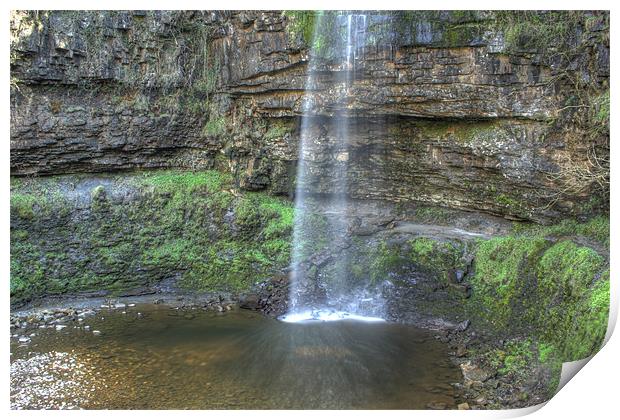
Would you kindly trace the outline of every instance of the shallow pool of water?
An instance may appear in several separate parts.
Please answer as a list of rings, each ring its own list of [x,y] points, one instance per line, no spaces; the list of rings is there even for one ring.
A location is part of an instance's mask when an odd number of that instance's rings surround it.
[[[80,323],[70,324],[60,330],[53,328],[38,329],[27,345],[11,339],[11,407],[16,408],[161,409],[422,409],[429,404],[454,408],[456,404],[451,383],[460,381],[460,371],[449,362],[447,347],[433,338],[429,332],[409,326],[379,322],[371,323],[350,320],[294,324],[265,318],[252,312],[236,311],[220,314],[198,310],[178,310],[160,305],[138,305],[124,310],[104,310]]]

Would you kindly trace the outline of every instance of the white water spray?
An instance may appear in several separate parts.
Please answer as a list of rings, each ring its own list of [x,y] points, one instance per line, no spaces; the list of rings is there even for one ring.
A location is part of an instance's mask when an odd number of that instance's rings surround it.
[[[371,306],[376,297],[363,292],[352,294],[346,291],[346,287],[337,287],[317,302],[313,295],[319,288],[318,279],[311,277],[308,261],[312,253],[307,251],[316,240],[317,233],[308,228],[309,206],[312,201],[312,189],[316,186],[326,164],[324,158],[318,157],[317,149],[324,154],[326,146],[320,144],[313,126],[317,117],[317,105],[314,94],[319,82],[317,69],[320,53],[319,48],[330,48],[338,58],[333,87],[337,102],[332,118],[335,137],[328,146],[327,164],[333,177],[330,181],[329,199],[321,203],[322,213],[329,216],[328,241],[332,254],[344,243],[348,224],[348,204],[347,194],[349,157],[350,117],[347,113],[351,87],[355,76],[356,62],[363,55],[366,38],[367,15],[344,13],[337,14],[331,28],[325,28],[323,14],[319,13],[316,18],[303,100],[298,165],[297,169],[292,264],[289,311],[281,320],[291,322],[355,320],[376,322],[384,319],[374,316],[365,316],[359,312],[364,307]],[[337,264],[334,275],[344,280],[346,276],[344,264]],[[326,30],[334,31],[329,38],[322,32]],[[333,44],[326,46],[325,39]]]

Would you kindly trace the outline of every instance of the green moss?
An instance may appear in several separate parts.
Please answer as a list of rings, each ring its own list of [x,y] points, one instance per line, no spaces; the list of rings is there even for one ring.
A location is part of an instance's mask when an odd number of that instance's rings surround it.
[[[594,119],[597,123],[605,125],[609,125],[610,113],[610,93],[609,89],[604,92],[598,95],[594,100]]]
[[[475,254],[475,274],[472,280],[472,301],[477,310],[481,311],[482,317],[495,326],[501,328],[506,326],[511,321],[520,322],[519,306],[518,302],[525,288],[535,275],[535,263],[548,243],[543,238],[513,237],[500,237],[480,242]]]
[[[544,343],[540,343],[538,347],[538,358],[539,362],[544,363],[545,363],[549,360],[556,350],[554,346],[551,344]]]
[[[109,245],[103,246],[97,249],[96,253],[101,262],[111,266],[119,264],[122,264],[127,256],[131,255],[132,247],[131,243],[118,243],[120,244]]]
[[[28,231],[23,229],[18,229],[13,232],[11,232],[11,238],[16,240],[21,241],[26,240],[29,236]]]
[[[511,340],[507,342],[503,348],[493,350],[489,358],[492,367],[501,375],[518,375],[526,370],[526,368],[531,365],[534,355],[532,351],[532,341],[527,339],[525,340]]]
[[[214,117],[209,119],[204,127],[203,131],[203,135],[207,137],[218,137],[226,133],[226,122],[225,118],[220,116],[221,117]]]
[[[410,248],[408,257],[411,262],[427,273],[433,274],[443,282],[448,282],[449,278],[449,272],[455,269],[464,268],[461,260],[466,248],[465,244],[443,241],[439,241],[425,237],[421,237],[407,241]]]
[[[501,193],[495,196],[495,199],[496,203],[502,206],[512,209],[519,209],[521,206],[519,201],[505,194]]]
[[[477,23],[471,23],[467,24],[461,24],[447,27],[444,32],[441,44],[442,46],[453,47],[461,47],[470,45],[473,41],[482,37],[486,29],[484,25]]]
[[[31,188],[32,181],[27,184],[23,184],[25,187],[17,191],[19,187],[13,186],[10,199],[11,203],[10,209],[12,215],[18,216],[19,218],[32,220],[41,217],[48,217],[52,214],[56,214],[60,216],[67,216],[70,210],[68,204],[61,193],[57,188],[46,185],[35,188]]]
[[[570,37],[579,27],[585,16],[584,12],[570,11],[497,11],[497,23],[504,33],[504,40],[509,51],[531,50],[545,52],[563,50],[570,47]]]
[[[580,235],[597,242],[609,248],[610,235],[609,216],[596,216],[585,222],[579,222],[575,220],[566,219],[555,225],[547,226],[532,224],[514,224],[512,230],[515,234],[533,236],[535,235],[548,237],[578,236]]]
[[[146,249],[143,255],[144,260],[147,265],[161,266],[164,265],[172,267],[178,267],[181,263],[188,255],[192,250],[192,245],[190,241],[186,239],[172,239],[152,248]]]
[[[416,130],[419,130],[422,140],[434,140],[438,139],[465,145],[470,145],[478,147],[482,144],[494,144],[508,139],[508,128],[497,122],[492,121],[459,122],[447,121],[429,121],[416,123]]]
[[[561,241],[545,251],[538,265],[539,292],[544,298],[545,303],[549,304],[557,299],[580,299],[601,269],[605,260],[593,250],[586,247],[580,247],[569,241]]]
[[[215,193],[230,185],[232,181],[232,177],[228,174],[213,170],[209,171],[193,172],[185,171],[168,170],[164,171],[145,172],[139,180],[139,184],[153,186],[158,192],[179,193],[181,194],[194,192],[202,188],[211,193]]]
[[[34,244],[20,240],[11,242],[10,279],[10,289],[11,299],[19,301],[28,299],[40,293],[45,289],[44,255],[41,251],[40,247]]]
[[[316,11],[287,10],[282,13],[287,19],[287,24],[286,29],[290,36],[294,38],[299,37],[303,40],[306,45],[311,45],[313,39],[316,20],[320,12]]]
[[[385,280],[389,273],[394,271],[401,267],[406,261],[406,260],[397,247],[391,246],[384,242],[381,242],[372,252],[369,258],[370,263],[369,274],[371,283],[375,284],[383,280]]]
[[[286,123],[277,121],[272,123],[272,124],[269,128],[265,133],[264,138],[267,140],[273,140],[283,138],[287,134],[292,132],[294,128],[287,124]]]
[[[427,223],[445,223],[450,221],[452,215],[450,211],[446,209],[439,207],[419,207],[415,209],[415,217],[420,221]]]
[[[103,186],[100,185],[96,187],[91,191],[91,199],[94,200],[100,200],[105,198],[106,194],[105,189]]]
[[[533,339],[540,340],[541,363],[553,358],[554,363],[587,357],[598,349],[606,331],[609,302],[608,288],[609,284],[606,260],[592,249],[564,240],[553,244],[542,236],[525,236],[523,230],[520,236],[512,236],[480,241],[475,256],[475,274],[471,281],[473,291],[472,298],[467,302],[468,312],[472,317],[487,323],[500,331],[509,331],[529,334]],[[564,231],[567,227],[563,226],[552,231]]]
[[[16,214],[20,217],[24,219],[33,219],[35,215],[34,210],[34,206],[37,202],[37,198],[30,194],[25,194],[12,192],[10,198],[10,202],[11,212]]]
[[[599,280],[605,267],[605,260],[591,249],[586,247],[580,247],[568,241],[562,241],[548,249],[540,260],[538,271],[538,292],[535,306],[546,308],[542,318],[538,310],[530,310],[530,319],[540,331],[541,338],[556,345],[564,361],[585,358],[597,350],[605,334],[609,306],[608,279]]]
[[[178,285],[194,290],[239,291],[267,278],[288,265],[294,212],[291,202],[264,194],[234,192],[231,175],[214,171],[191,172],[175,171],[149,171],[116,179],[105,188],[113,191],[121,183],[134,190],[130,200],[105,202],[105,206],[96,210],[79,210],[71,203],[75,218],[66,218],[55,206],[54,192],[43,185],[49,182],[55,184],[53,179],[33,182],[18,188],[42,192],[41,199],[52,203],[51,212],[36,211],[37,223],[32,223],[15,212],[17,226],[11,236],[11,277],[12,303],[48,294],[98,290],[119,291],[139,286],[146,286],[171,277],[178,279]],[[92,197],[101,197],[102,188],[94,188]],[[37,238],[36,242],[28,243],[29,238]]]

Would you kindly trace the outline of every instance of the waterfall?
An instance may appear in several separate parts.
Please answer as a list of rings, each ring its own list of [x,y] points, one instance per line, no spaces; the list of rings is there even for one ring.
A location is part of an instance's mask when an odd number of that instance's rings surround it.
[[[361,304],[374,300],[362,290],[352,294],[343,284],[347,274],[344,263],[336,264],[334,276],[341,279],[340,286],[332,285],[329,290],[322,289],[317,276],[318,261],[330,258],[329,253],[341,254],[346,242],[347,228],[349,224],[348,179],[350,128],[349,102],[356,69],[356,61],[364,55],[366,38],[367,16],[363,14],[339,13],[328,22],[324,22],[326,14],[319,12],[315,19],[313,41],[308,64],[308,71],[303,99],[299,151],[296,182],[295,207],[289,311],[281,320],[292,322],[311,320],[328,320],[351,319],[371,321],[382,321],[380,317],[356,313]],[[328,87],[335,93],[335,105],[330,123],[334,128],[334,138],[326,141],[317,135],[317,105],[314,92],[321,83],[325,83],[325,72],[334,75],[333,85]],[[321,234],[313,223],[317,206],[314,198],[325,172],[333,175],[329,181],[328,196],[317,205],[327,220],[325,236],[327,246],[322,250],[313,249]],[[336,58],[330,61],[329,73],[324,71],[326,64],[319,59],[321,52],[318,48],[328,48]],[[326,38],[332,44],[325,46]]]

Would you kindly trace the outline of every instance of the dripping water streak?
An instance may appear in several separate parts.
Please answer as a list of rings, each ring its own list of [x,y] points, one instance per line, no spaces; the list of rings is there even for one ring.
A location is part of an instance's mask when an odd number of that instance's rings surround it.
[[[324,28],[324,15],[320,12],[315,20],[312,46],[308,63],[308,69],[302,106],[302,113],[296,185],[292,261],[289,312],[282,320],[293,322],[316,320],[330,321],[344,319],[375,321],[382,319],[375,316],[366,317],[356,312],[362,302],[373,300],[363,293],[347,294],[345,263],[337,264],[335,276],[338,280],[331,287],[330,293],[319,303],[307,298],[308,290],[318,290],[317,279],[308,275],[309,270],[304,267],[308,244],[317,240],[308,230],[307,218],[310,211],[311,189],[316,187],[322,174],[321,163],[314,162],[318,151],[327,154],[329,161],[329,173],[333,175],[329,185],[331,189],[328,201],[321,203],[324,215],[328,215],[328,241],[332,253],[341,254],[345,247],[347,229],[349,221],[347,200],[350,133],[350,101],[358,51],[363,51],[366,35],[366,15],[341,13],[336,16],[336,24],[331,28]],[[319,55],[317,37],[325,29],[334,31],[334,45],[328,46],[334,49],[339,60],[332,89],[336,94],[336,104],[331,123],[335,128],[327,139],[317,139],[313,127],[317,106],[315,94],[319,82],[317,69]]]

